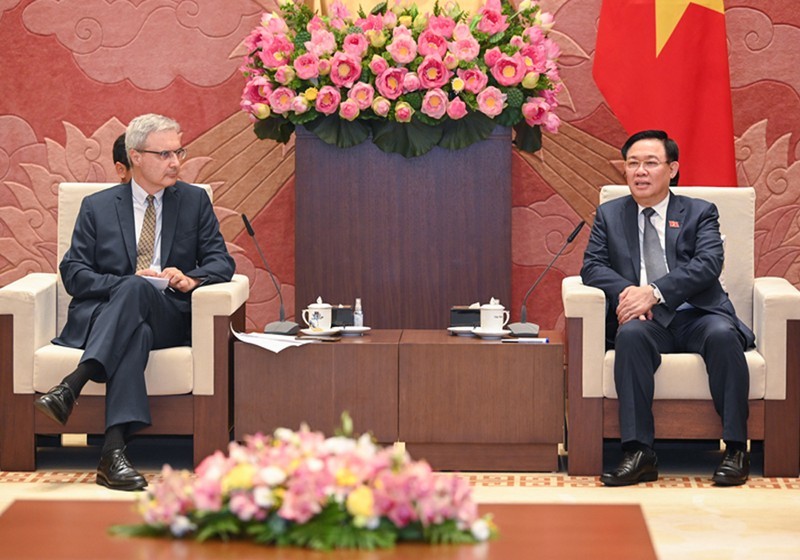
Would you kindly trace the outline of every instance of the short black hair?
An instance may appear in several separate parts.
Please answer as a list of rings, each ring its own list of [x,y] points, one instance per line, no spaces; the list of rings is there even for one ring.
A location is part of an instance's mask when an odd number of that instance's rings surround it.
[[[641,140],[654,139],[662,142],[666,151],[667,162],[679,161],[679,149],[677,144],[664,130],[643,130],[632,135],[628,138],[621,148],[621,152],[623,160],[627,159],[627,155],[629,150],[633,144]],[[670,180],[670,186],[674,186],[678,185],[679,176],[679,172]]]
[[[125,169],[130,169],[130,165],[127,154],[125,143],[125,133],[123,133],[115,140],[112,153],[113,161],[115,163],[121,163],[127,168]]]

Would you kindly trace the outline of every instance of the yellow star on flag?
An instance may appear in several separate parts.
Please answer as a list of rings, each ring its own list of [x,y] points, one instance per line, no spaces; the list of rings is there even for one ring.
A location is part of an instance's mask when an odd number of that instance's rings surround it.
[[[724,9],[723,0],[655,0],[656,34],[656,56],[658,56],[677,26],[684,13],[690,4],[696,4],[724,14]]]

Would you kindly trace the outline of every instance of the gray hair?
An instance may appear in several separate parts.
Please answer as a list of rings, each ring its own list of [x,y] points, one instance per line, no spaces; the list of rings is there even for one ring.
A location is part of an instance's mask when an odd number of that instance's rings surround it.
[[[179,133],[181,132],[180,125],[173,119],[160,115],[151,113],[139,116],[130,121],[125,134],[125,143],[126,151],[143,149],[149,135],[153,133],[169,130],[173,130]]]

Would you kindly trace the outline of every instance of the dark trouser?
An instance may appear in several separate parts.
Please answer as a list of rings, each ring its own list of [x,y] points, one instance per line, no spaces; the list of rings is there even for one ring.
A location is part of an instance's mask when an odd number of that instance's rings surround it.
[[[180,311],[173,300],[141,277],[131,276],[121,281],[111,292],[109,301],[102,304],[95,313],[81,362],[91,359],[97,360],[105,369],[106,379],[95,381],[106,382],[106,428],[120,424],[131,424],[132,430],[151,424],[144,374],[150,350],[183,345],[187,341],[190,325],[190,316]]]
[[[731,318],[694,309],[679,311],[666,329],[654,321],[631,320],[619,328],[615,341],[615,383],[619,401],[619,417],[622,443],[635,441],[652,446],[654,439],[654,424],[652,412],[654,389],[654,374],[660,365],[662,353],[688,352],[700,354],[704,359],[709,379],[709,386],[715,408],[722,420],[724,440],[744,442],[747,438],[749,374],[744,354],[746,341]]]

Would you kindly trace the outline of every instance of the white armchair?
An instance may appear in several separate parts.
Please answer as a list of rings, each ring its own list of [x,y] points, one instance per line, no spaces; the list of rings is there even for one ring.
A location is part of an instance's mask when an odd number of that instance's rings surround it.
[[[755,331],[757,347],[745,353],[750,375],[750,413],[748,423],[749,438],[764,441],[764,476],[797,476],[800,469],[800,292],[785,279],[772,277],[754,278],[754,235],[755,193],[752,188],[672,187],[674,193],[701,198],[715,203],[719,211],[721,232],[724,237],[725,263],[721,279],[741,320]],[[602,291],[582,284],[580,277],[567,277],[562,283],[562,295],[567,321],[568,373],[568,469],[570,475],[598,475],[602,469],[602,446],[604,438],[619,438],[618,406],[614,380],[614,350],[605,351],[605,297]],[[665,354],[655,377],[655,397],[653,409],[657,439],[720,439],[722,430],[720,420],[713,407],[704,362],[698,354]],[[606,186],[601,189],[600,203],[629,194],[628,186]]]
[[[83,433],[104,433],[104,385],[89,382],[82,393],[67,425],[62,426],[41,414],[34,414],[33,402],[38,393],[46,392],[77,366],[83,350],[57,346],[50,343],[64,325],[70,297],[66,294],[59,275],[54,273],[33,273],[0,289],[0,470],[35,470],[35,440],[37,434]],[[246,303],[249,293],[249,279],[235,274],[231,282],[197,288],[192,294],[192,345],[151,351],[145,374],[153,424],[141,434],[193,435],[195,463],[216,450],[225,448],[229,442],[232,424],[231,395],[231,324],[239,330],[243,330]],[[59,188],[58,205],[57,259],[61,260],[70,243],[73,228],[82,199],[87,195],[113,185],[101,183],[62,183]],[[211,189],[204,186],[211,198]]]

